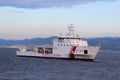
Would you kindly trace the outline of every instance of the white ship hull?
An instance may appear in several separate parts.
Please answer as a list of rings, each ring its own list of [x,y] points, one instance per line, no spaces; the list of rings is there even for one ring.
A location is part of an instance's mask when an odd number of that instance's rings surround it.
[[[69,48],[67,49],[62,49],[64,50],[60,49],[62,51],[60,52],[56,52],[56,54],[53,50],[53,53],[44,53],[46,52],[42,53],[39,53],[35,51],[25,51],[27,50],[23,51],[17,51],[16,55],[17,53],[17,56],[22,56],[37,57],[41,57],[48,58],[46,57],[51,58],[59,58],[72,59],[76,59],[89,60],[93,61],[97,54],[99,50],[99,47],[95,46],[96,47],[92,46],[89,46],[85,47],[78,47],[77,49],[77,46],[75,50],[74,47]],[[87,50],[87,53],[85,53],[85,50]],[[69,49],[69,51],[67,50]],[[68,51],[65,51],[66,50]]]

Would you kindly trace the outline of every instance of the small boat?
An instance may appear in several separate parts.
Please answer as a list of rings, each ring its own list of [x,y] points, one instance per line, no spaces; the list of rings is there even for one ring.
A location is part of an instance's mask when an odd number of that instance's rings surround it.
[[[84,40],[80,38],[78,34],[76,35],[74,31],[74,27],[72,24],[68,26],[68,33],[64,35],[61,32],[60,36],[54,39],[53,40],[53,45],[49,46],[38,46],[34,48],[36,49],[34,49],[31,51],[30,51],[25,48],[20,48],[19,51],[16,52],[16,55],[19,56],[23,56],[38,57],[51,58],[55,58],[70,59],[78,59],[87,60],[94,61],[95,58],[98,52],[99,52],[100,46],[89,46],[87,42],[87,40]]]

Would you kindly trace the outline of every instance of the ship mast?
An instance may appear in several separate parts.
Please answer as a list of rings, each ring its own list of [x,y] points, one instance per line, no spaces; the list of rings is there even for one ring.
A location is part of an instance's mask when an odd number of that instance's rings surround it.
[[[74,27],[73,24],[69,24],[71,25],[68,25],[68,33],[65,35],[68,37],[74,37],[75,35],[74,31]]]

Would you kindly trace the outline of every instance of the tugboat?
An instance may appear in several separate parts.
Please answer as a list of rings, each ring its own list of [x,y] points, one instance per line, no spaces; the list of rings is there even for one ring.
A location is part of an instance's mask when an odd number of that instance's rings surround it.
[[[84,40],[79,37],[79,35],[76,35],[74,31],[74,27],[72,24],[68,26],[68,33],[65,35],[64,35],[61,33],[59,37],[55,38],[53,41],[53,45],[49,46],[40,46],[34,47],[36,48],[32,50],[34,51],[29,51],[25,48],[20,48],[19,51],[16,52],[16,55],[19,56],[24,56],[37,57],[52,58],[58,58],[73,59],[78,59],[87,60],[94,61],[95,58],[98,52],[99,52],[100,46],[89,46],[87,42],[87,40]]]

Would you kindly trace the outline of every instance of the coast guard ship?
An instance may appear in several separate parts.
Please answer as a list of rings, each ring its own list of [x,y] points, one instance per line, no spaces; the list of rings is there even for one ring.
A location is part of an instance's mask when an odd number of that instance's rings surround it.
[[[61,33],[59,37],[53,40],[53,45],[51,46],[38,46],[32,51],[30,51],[25,48],[20,48],[19,51],[16,52],[17,56],[25,56],[36,57],[55,58],[76,59],[90,60],[93,61],[97,54],[100,48],[99,46],[89,46],[86,40],[82,40],[79,36],[80,35],[76,35],[74,31],[74,27],[72,24],[68,26],[68,33],[65,35],[64,35]]]

